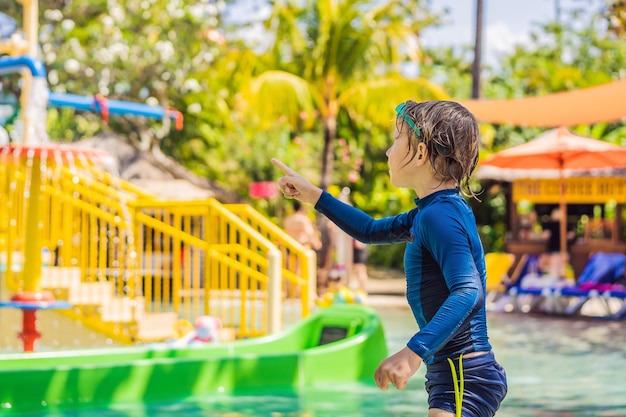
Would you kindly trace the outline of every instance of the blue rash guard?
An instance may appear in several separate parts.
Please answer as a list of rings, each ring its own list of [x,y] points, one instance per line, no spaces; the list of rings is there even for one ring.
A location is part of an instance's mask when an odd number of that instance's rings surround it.
[[[378,220],[324,192],[314,207],[353,238],[368,244],[389,244],[407,242],[404,264],[407,286],[407,299],[420,330],[406,345],[428,365],[471,352],[492,350],[488,340],[484,300],[486,276],[483,247],[478,234],[474,215],[469,205],[456,189],[445,189],[415,200],[417,207],[406,213]]]

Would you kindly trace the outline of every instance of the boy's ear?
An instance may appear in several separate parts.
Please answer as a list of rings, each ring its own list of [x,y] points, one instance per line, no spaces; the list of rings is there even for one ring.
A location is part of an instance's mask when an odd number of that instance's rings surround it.
[[[428,153],[428,151],[426,145],[422,142],[417,145],[417,160],[419,163],[423,163],[427,159]]]

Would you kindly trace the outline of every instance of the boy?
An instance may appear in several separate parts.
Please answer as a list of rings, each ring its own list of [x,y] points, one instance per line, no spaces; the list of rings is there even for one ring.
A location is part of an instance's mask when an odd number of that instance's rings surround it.
[[[351,206],[342,203],[308,181],[278,160],[271,160],[285,174],[277,181],[284,195],[311,204],[352,237],[367,244],[388,244],[406,242],[404,265],[407,283],[407,299],[420,329],[408,342],[406,347],[381,362],[374,375],[376,383],[382,390],[387,390],[389,383],[402,390],[423,361],[427,365],[426,383],[429,405],[428,417],[490,417],[495,415],[508,389],[504,370],[496,361],[488,341],[484,300],[486,275],[483,250],[472,210],[462,195],[474,197],[468,183],[477,163],[479,134],[475,118],[465,107],[451,101],[433,101],[421,102],[407,101],[396,108],[396,126],[393,145],[387,151],[390,179],[394,186],[412,188],[416,193],[416,207],[408,212],[378,220]]]

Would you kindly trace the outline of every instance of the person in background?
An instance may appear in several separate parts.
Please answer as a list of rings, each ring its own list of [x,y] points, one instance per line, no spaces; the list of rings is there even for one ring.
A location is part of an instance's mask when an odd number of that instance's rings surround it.
[[[358,287],[363,293],[367,294],[367,287],[369,278],[366,264],[367,260],[367,245],[353,238],[353,245],[352,268],[358,283]]]
[[[196,318],[193,328],[188,329],[188,324],[177,323],[178,330],[185,330],[189,331],[177,339],[169,343],[170,346],[184,346],[197,345],[207,343],[220,343],[220,332],[223,327],[222,321],[218,318],[212,316],[202,315]]]
[[[284,228],[287,233],[302,245],[310,249],[317,250],[321,249],[321,242],[313,222],[307,215],[306,211],[302,205],[295,199],[293,203],[294,212],[285,218],[284,223]]]
[[[557,207],[552,210],[548,219],[544,219],[542,223],[543,236],[547,243],[547,253],[541,258],[541,270],[551,277],[565,280],[567,267],[569,260],[569,250],[566,250],[565,254],[561,253],[561,235],[560,230],[562,218],[561,208]],[[568,247],[575,237],[575,233],[568,228],[566,238]]]
[[[475,197],[468,184],[478,161],[479,133],[475,117],[461,104],[449,101],[407,101],[397,106],[393,142],[387,152],[390,180],[394,186],[413,189],[417,195],[415,208],[391,217],[376,219],[356,208],[342,202],[308,181],[292,169],[276,159],[271,162],[283,172],[278,184],[284,196],[314,205],[317,210],[354,238],[368,244],[406,243],[404,266],[407,283],[407,299],[420,330],[408,341],[405,347],[380,363],[374,375],[377,386],[386,392],[390,383],[398,389],[403,389],[422,363],[426,363],[426,390],[428,394],[429,417],[489,417],[494,416],[508,390],[505,371],[497,362],[488,339],[485,305],[486,272],[483,247],[472,210],[464,196]]]
[[[316,251],[318,262],[318,275],[317,280],[318,292],[322,281],[320,276],[324,271],[319,268],[319,252],[322,248],[322,243],[318,231],[315,226],[313,221],[309,217],[304,207],[297,200],[293,200],[293,206],[294,212],[284,219],[283,227],[287,233],[299,243],[307,248]],[[288,285],[288,294],[295,296],[299,295],[299,291],[295,287],[290,290],[291,286]],[[296,273],[300,274],[300,266],[296,264]],[[327,279],[323,279],[324,284]]]

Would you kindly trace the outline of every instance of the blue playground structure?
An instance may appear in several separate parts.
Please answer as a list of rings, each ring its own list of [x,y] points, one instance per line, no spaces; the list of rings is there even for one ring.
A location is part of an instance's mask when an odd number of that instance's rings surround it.
[[[181,112],[175,109],[149,105],[140,103],[117,100],[111,100],[99,94],[91,97],[72,94],[49,92],[48,99],[48,105],[55,107],[65,107],[83,111],[89,111],[98,113],[102,115],[104,120],[107,122],[110,115],[125,115],[138,116],[156,119],[163,119],[167,117],[175,120],[177,129],[182,129],[183,125],[183,116]],[[45,67],[39,59],[24,55],[15,57],[9,56],[0,58],[0,74],[12,73],[19,72],[24,69],[28,69],[33,77],[46,78],[46,72]]]

